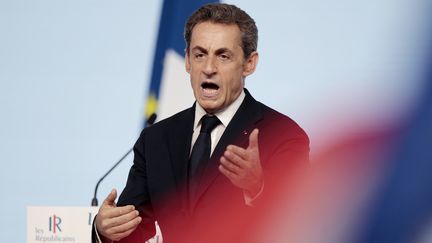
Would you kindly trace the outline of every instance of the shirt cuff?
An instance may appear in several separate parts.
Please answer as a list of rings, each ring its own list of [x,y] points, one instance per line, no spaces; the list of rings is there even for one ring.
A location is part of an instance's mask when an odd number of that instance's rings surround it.
[[[243,192],[245,203],[248,206],[253,207],[255,206],[254,202],[261,197],[261,196],[263,192],[264,187],[264,183],[263,182],[259,191],[256,195],[249,195],[251,194],[244,190],[243,191]]]

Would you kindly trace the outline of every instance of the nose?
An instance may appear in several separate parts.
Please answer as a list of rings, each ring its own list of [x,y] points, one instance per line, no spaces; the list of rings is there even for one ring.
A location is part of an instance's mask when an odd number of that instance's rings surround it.
[[[203,70],[204,74],[205,74],[209,76],[214,75],[217,71],[216,61],[214,57],[209,56],[206,60],[204,66]]]

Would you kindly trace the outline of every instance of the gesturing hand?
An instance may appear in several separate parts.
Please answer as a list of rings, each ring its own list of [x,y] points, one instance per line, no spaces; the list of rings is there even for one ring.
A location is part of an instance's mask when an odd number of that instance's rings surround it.
[[[254,129],[249,137],[249,146],[245,149],[238,146],[232,145],[227,146],[226,150],[220,160],[221,163],[219,167],[220,172],[224,174],[233,184],[245,190],[252,195],[256,195],[259,191],[263,183],[263,174],[259,154],[258,137],[259,129]]]
[[[138,212],[133,205],[129,205],[121,207],[117,207],[115,201],[117,194],[116,190],[113,189],[104,201],[100,208],[98,213],[95,219],[96,227],[99,234],[108,239],[112,240],[117,241],[127,236],[133,232],[142,220]]]

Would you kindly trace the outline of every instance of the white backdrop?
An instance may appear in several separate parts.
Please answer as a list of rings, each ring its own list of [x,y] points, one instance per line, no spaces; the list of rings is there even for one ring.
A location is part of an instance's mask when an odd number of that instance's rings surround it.
[[[109,0],[0,0],[0,173],[2,200],[0,209],[2,242],[25,242],[25,214],[27,205],[88,206],[91,200],[96,181],[116,160],[132,146],[140,132],[162,1]],[[356,132],[358,127],[375,129],[399,121],[416,101],[422,85],[416,76],[422,65],[429,11],[428,1],[416,0],[347,1],[339,0],[321,1],[317,0],[259,1],[236,0],[231,2],[246,10],[256,20],[259,30],[259,44],[260,60],[257,71],[245,84],[257,99],[292,117],[308,132],[311,138],[312,153],[315,154],[341,135]],[[131,161],[131,156],[102,183],[98,194],[100,203],[112,187],[122,190]]]

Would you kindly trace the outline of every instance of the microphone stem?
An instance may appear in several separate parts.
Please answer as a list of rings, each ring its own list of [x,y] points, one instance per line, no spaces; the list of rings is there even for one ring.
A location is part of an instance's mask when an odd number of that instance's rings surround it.
[[[130,154],[133,150],[133,148],[131,148],[121,157],[119,161],[114,164],[115,165],[111,167],[111,169],[106,172],[99,180],[96,185],[94,193],[94,198],[92,200],[92,206],[98,206],[98,203],[96,195],[97,195],[97,192],[99,185],[104,178],[114,169]]]
[[[133,150],[133,148],[130,148],[127,153],[122,156],[119,161],[112,166],[99,180],[96,185],[94,193],[94,196],[91,203],[91,206],[98,206],[97,193],[97,192],[99,185],[104,178],[123,161]],[[147,127],[153,124],[155,121],[157,117],[158,116],[154,113],[152,113],[148,118],[146,122],[145,127]]]

